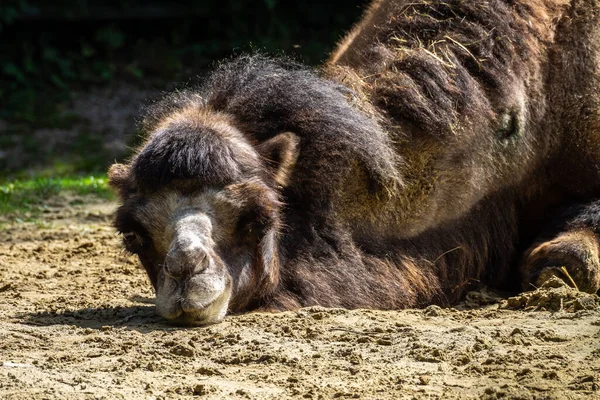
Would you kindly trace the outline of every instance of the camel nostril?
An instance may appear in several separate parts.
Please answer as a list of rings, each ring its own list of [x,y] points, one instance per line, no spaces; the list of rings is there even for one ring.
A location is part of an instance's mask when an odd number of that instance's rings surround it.
[[[210,259],[207,253],[203,251],[202,253],[197,255],[196,259],[194,259],[192,265],[194,265],[193,274],[197,274],[201,273],[207,269],[210,263]]]
[[[181,274],[181,269],[176,267],[173,262],[169,262],[167,261],[163,266],[163,271],[165,275],[176,281],[180,280]]]

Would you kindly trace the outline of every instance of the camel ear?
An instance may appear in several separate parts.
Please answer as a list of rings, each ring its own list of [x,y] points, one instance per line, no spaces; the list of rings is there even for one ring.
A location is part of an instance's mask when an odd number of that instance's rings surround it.
[[[130,181],[130,170],[128,166],[123,164],[116,163],[110,166],[108,173],[108,180],[109,186],[114,189],[122,192],[124,188]]]
[[[258,145],[257,148],[258,153],[266,160],[267,166],[272,172],[273,178],[277,185],[284,187],[288,184],[291,173],[298,157],[300,140],[294,133],[286,132],[278,135]]]

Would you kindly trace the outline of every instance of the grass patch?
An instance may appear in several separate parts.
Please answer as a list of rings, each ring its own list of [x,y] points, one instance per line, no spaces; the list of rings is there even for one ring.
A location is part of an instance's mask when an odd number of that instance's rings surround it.
[[[19,214],[38,211],[49,199],[60,194],[72,194],[82,196],[92,195],[99,198],[108,199],[112,199],[113,195],[107,184],[107,179],[105,175],[95,175],[97,176],[54,178],[50,178],[40,177],[28,180],[17,180],[10,182],[0,184],[0,215],[13,214]]]

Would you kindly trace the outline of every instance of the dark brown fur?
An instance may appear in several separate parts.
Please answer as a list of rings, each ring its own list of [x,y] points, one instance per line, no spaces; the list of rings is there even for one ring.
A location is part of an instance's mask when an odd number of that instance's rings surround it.
[[[599,218],[585,205],[569,219],[552,210],[577,203],[593,203],[600,190],[600,117],[599,98],[600,4],[594,0],[385,1],[375,1],[361,21],[318,74],[286,61],[248,55],[222,64],[200,89],[171,96],[149,109],[143,127],[148,137],[129,165],[112,167],[111,184],[119,189],[123,202],[116,219],[120,232],[140,231],[148,248],[138,252],[154,284],[164,256],[153,244],[159,238],[141,221],[131,222],[131,214],[163,189],[189,194],[209,186],[230,193],[239,189],[240,208],[249,209],[248,222],[228,211],[231,220],[243,220],[221,240],[224,247],[243,249],[254,258],[250,281],[235,287],[229,311],[240,312],[258,308],[282,310],[311,305],[394,309],[455,302],[469,289],[481,283],[511,289],[536,281],[527,265],[517,268],[526,248],[554,237],[544,221],[556,214],[561,221],[581,220],[576,229],[591,229],[593,247]],[[256,222],[255,237],[239,233]],[[234,281],[240,272],[231,260],[228,265]]]

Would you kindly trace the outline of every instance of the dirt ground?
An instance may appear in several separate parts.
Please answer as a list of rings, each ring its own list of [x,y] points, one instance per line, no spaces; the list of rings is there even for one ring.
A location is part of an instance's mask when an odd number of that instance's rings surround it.
[[[538,290],[507,299],[486,290],[470,293],[466,302],[450,310],[432,306],[426,309],[394,312],[310,308],[281,314],[253,314],[227,317],[222,324],[196,328],[171,327],[155,315],[151,286],[136,260],[120,251],[119,240],[109,223],[114,204],[97,201],[70,201],[60,198],[43,213],[38,223],[4,223],[0,229],[0,399],[78,399],[83,398],[168,399],[192,396],[239,399],[334,398],[391,399],[417,398],[600,399],[600,299],[596,296],[580,294],[556,281]]]

